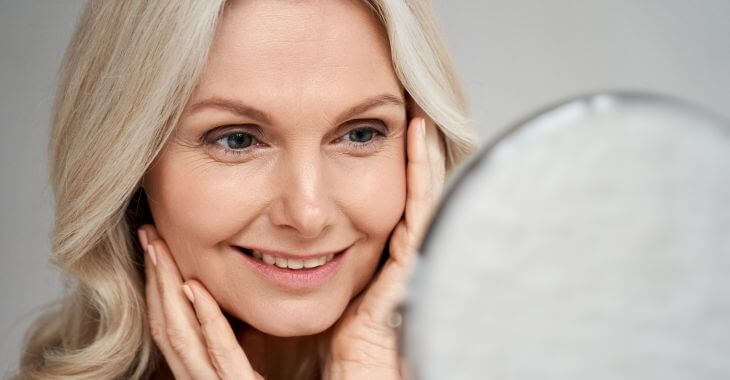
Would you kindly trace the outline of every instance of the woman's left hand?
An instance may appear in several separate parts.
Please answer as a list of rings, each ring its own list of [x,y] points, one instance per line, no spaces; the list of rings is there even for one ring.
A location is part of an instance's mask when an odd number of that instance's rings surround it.
[[[411,111],[412,116],[407,133],[407,196],[404,216],[394,230],[390,242],[390,256],[381,270],[362,293],[351,301],[345,312],[333,327],[330,343],[330,356],[325,364],[325,379],[400,379],[404,377],[401,366],[395,327],[400,321],[391,321],[395,309],[403,300],[409,274],[417,256],[417,251],[435,205],[440,199],[445,177],[445,158],[443,142],[436,127],[420,108],[415,105]]]

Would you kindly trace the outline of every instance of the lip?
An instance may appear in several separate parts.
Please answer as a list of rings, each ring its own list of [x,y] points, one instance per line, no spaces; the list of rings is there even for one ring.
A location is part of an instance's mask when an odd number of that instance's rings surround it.
[[[338,252],[336,252],[332,260],[321,266],[314,268],[306,268],[294,270],[266,264],[253,257],[249,256],[242,252],[240,248],[234,247],[249,267],[262,278],[281,287],[294,290],[308,290],[316,288],[322,285],[332,278],[341,266],[345,254],[350,247],[344,249]]]
[[[263,249],[252,247],[245,247],[236,246],[237,249],[241,250],[258,251],[259,253],[266,254],[276,257],[282,257],[287,259],[304,260],[314,258],[318,258],[332,254],[336,254],[344,251],[345,249],[338,251],[332,251],[315,254],[309,255],[299,255],[291,254],[279,251],[275,251]]]

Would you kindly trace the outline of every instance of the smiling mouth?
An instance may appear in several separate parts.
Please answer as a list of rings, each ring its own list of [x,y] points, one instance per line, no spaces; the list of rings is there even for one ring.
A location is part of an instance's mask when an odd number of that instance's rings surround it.
[[[237,249],[242,253],[264,264],[281,268],[296,270],[302,270],[316,268],[324,265],[331,261],[337,256],[346,251],[346,248],[338,252],[308,258],[304,259],[290,258],[280,256],[272,255],[267,252],[262,252],[258,250],[236,246]]]

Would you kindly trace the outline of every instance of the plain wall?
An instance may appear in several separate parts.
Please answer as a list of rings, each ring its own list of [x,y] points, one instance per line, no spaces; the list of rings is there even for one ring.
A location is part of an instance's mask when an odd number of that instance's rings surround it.
[[[469,0],[437,0],[436,4],[447,39],[471,101],[476,126],[482,136],[487,137],[539,108],[572,96],[603,89],[627,89],[653,91],[681,97],[730,117],[730,2],[723,0],[603,0],[599,1]],[[58,297],[61,287],[58,275],[47,262],[52,218],[51,197],[46,168],[48,124],[56,70],[82,4],[81,0],[0,0],[0,250],[0,374],[17,367],[22,336],[40,306]]]

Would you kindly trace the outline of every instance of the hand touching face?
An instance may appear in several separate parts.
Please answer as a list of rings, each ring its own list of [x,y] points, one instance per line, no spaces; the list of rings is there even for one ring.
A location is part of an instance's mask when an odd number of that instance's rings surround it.
[[[407,124],[404,92],[393,70],[388,44],[378,22],[363,5],[353,2],[283,2],[253,1],[231,3],[224,11],[205,70],[176,130],[145,178],[145,189],[159,235],[165,240],[184,280],[195,279],[202,283],[225,311],[266,333],[279,336],[311,335],[331,326],[370,279],[391,233],[403,215],[406,197],[405,134]],[[339,261],[333,272],[315,281],[289,281],[255,268],[283,272],[308,269],[277,269],[277,265],[294,268],[305,265],[307,258],[312,266],[332,258]],[[303,271],[289,277],[307,278]]]
[[[380,271],[361,294],[350,302],[346,311],[328,333],[321,336],[329,346],[329,353],[325,359],[323,378],[361,378],[400,379],[406,369],[401,366],[396,334],[393,328],[392,314],[404,296],[404,287],[415,258],[416,250],[435,203],[439,199],[444,179],[444,149],[434,124],[414,105],[411,113],[418,116],[411,121],[408,131],[407,197],[405,213],[395,230],[390,241],[390,256]],[[160,239],[154,226],[146,225],[139,231],[140,241],[146,252],[146,293],[150,330],[172,373],[178,378],[260,379],[265,366],[261,362],[249,361],[251,351],[244,352],[218,305],[202,284],[194,280],[183,281],[164,241]]]
[[[402,366],[397,337],[397,330],[400,326],[400,314],[394,313],[403,301],[408,278],[416,261],[418,249],[435,207],[441,196],[445,178],[445,149],[435,124],[414,103],[410,112],[414,117],[409,126],[407,140],[407,198],[404,216],[395,229],[390,242],[390,257],[365,290],[351,302],[343,316],[338,320],[329,337],[329,355],[325,362],[323,379],[358,379],[363,378],[394,379],[411,378],[407,368]]]

